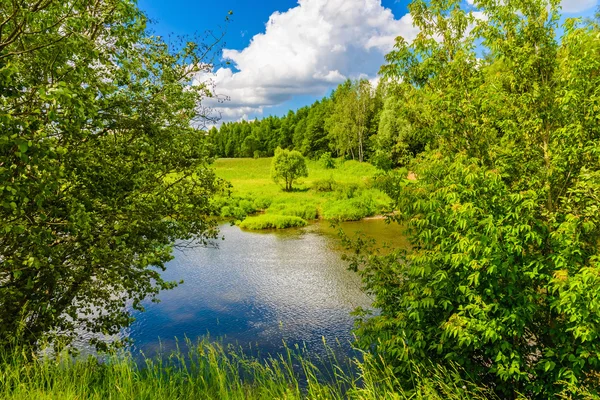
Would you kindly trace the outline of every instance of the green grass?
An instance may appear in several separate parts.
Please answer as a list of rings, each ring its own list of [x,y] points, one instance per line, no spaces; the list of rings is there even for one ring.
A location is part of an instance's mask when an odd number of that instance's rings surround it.
[[[383,213],[389,211],[390,200],[388,196],[373,186],[374,178],[378,171],[375,167],[367,163],[360,163],[353,161],[336,160],[337,169],[327,169],[318,161],[308,161],[309,177],[298,180],[294,185],[294,191],[286,192],[270,178],[271,158],[247,159],[219,159],[215,161],[214,166],[217,175],[232,184],[231,196],[221,196],[213,201],[217,213],[223,217],[240,221],[259,210],[264,211],[269,215],[293,216],[308,220],[320,218],[332,220],[351,221]],[[258,229],[259,224],[248,224],[245,228]]]
[[[243,229],[255,230],[272,229],[284,229],[294,227],[302,227],[308,225],[307,221],[299,217],[286,215],[263,214],[258,216],[250,216],[243,220],[239,225]]]
[[[332,350],[319,359],[309,359],[304,351],[296,348],[278,356],[261,360],[247,356],[239,349],[203,341],[194,346],[189,344],[186,352],[178,350],[166,356],[145,359],[139,366],[128,353],[110,357],[103,363],[93,358],[75,361],[68,356],[55,358],[40,359],[24,352],[10,353],[0,351],[0,398],[9,400],[78,399],[240,399],[434,399],[487,399],[490,394],[459,379],[455,372],[434,368],[427,372],[415,369],[413,390],[407,391],[400,389],[403,385],[394,376],[391,368],[367,353],[362,361],[355,359],[348,361],[353,364],[355,373],[347,373],[338,363]]]

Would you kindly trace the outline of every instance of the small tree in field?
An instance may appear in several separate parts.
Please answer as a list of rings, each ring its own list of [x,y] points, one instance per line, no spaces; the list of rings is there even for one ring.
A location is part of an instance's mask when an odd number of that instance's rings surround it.
[[[285,184],[285,191],[291,191],[292,187],[293,181],[300,177],[308,177],[308,171],[305,160],[301,153],[297,151],[284,150],[278,147],[275,151],[271,166],[271,176],[276,183],[283,181]]]

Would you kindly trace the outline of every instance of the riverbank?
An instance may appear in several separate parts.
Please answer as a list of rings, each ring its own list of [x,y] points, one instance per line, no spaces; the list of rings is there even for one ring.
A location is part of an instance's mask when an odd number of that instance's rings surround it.
[[[281,229],[306,225],[307,221],[320,219],[340,221],[355,221],[370,217],[375,217],[390,211],[390,198],[378,188],[378,169],[369,164],[353,161],[335,160],[336,168],[326,168],[317,161],[307,160],[309,176],[296,182],[293,192],[285,192],[281,186],[273,182],[270,176],[271,158],[247,159],[219,159],[215,161],[214,168],[217,175],[231,184],[230,190],[215,199],[213,203],[216,215],[236,221],[242,228],[255,230],[260,229]]]
[[[349,372],[331,356],[316,361],[299,349],[289,350],[280,356],[263,359],[248,357],[238,349],[204,341],[194,345],[182,345],[182,349],[161,357],[146,358],[143,363],[136,363],[129,352],[112,356],[102,363],[93,358],[75,361],[66,355],[57,359],[25,359],[28,352],[18,351],[14,353],[0,352],[0,398],[9,400],[42,399],[115,399],[191,399],[233,399],[238,400],[273,399],[485,399],[488,393],[465,382],[457,381],[451,372],[434,369],[426,373],[414,370],[414,391],[399,391],[401,385],[389,366],[381,364],[368,354],[352,361],[354,372]]]

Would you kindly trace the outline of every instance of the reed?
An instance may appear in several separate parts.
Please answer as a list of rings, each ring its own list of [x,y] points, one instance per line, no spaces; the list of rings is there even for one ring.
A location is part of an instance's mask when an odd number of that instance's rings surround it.
[[[338,361],[335,351],[330,348],[324,356],[316,357],[296,347],[276,356],[263,358],[249,355],[238,348],[204,340],[196,344],[186,343],[185,350],[178,348],[173,352],[135,360],[130,352],[114,352],[100,360],[96,358],[78,359],[64,353],[51,357],[44,357],[24,350],[0,351],[0,398],[7,399],[199,399],[363,399],[490,399],[490,393],[460,380],[457,373],[436,368],[427,371],[416,369],[411,391],[393,375],[392,368],[372,355],[364,353],[348,361],[352,368]]]

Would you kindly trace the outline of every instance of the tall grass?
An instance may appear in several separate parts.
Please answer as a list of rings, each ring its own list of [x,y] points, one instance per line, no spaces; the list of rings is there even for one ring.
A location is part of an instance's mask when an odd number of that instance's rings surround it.
[[[363,354],[362,361],[357,358],[350,361],[355,366],[353,374],[340,366],[332,351],[317,362],[297,348],[276,356],[263,359],[246,356],[241,350],[202,340],[197,345],[189,345],[185,353],[179,349],[169,355],[143,359],[141,363],[135,361],[129,353],[112,354],[103,363],[94,358],[76,360],[66,355],[53,358],[40,358],[26,352],[0,352],[0,398],[5,399],[248,399],[476,399],[489,398],[490,393],[460,380],[457,375],[439,368],[428,372],[415,369],[414,390],[402,390],[403,385],[394,376],[391,368],[370,354]],[[324,378],[323,369],[330,371]]]
[[[252,230],[277,229],[284,229],[294,227],[302,227],[307,225],[307,221],[297,216],[284,215],[268,214],[264,214],[257,216],[249,217],[242,221],[239,225],[242,228]]]

